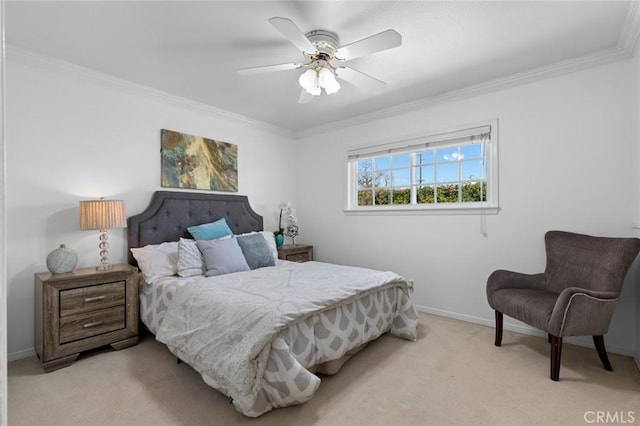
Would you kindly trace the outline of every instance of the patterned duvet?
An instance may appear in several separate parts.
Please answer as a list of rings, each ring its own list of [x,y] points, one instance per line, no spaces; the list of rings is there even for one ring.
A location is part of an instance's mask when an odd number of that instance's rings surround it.
[[[200,373],[206,383],[230,397],[237,410],[248,416],[256,417],[274,408],[303,403],[309,400],[319,387],[320,379],[311,371],[323,371],[323,367],[357,350],[370,341],[387,332],[408,340],[415,340],[418,318],[409,297],[410,288],[405,280],[393,273],[313,262],[301,264],[284,262],[272,267],[208,278],[165,279],[151,286],[141,285],[141,318],[147,326],[170,350]]]

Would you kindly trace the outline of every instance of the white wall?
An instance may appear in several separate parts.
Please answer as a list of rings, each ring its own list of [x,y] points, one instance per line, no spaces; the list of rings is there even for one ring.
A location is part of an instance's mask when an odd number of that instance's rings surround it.
[[[634,178],[632,152],[633,135],[631,110],[633,96],[630,92],[631,61],[623,61],[570,74],[459,100],[453,100],[369,123],[305,137],[302,141],[299,158],[299,216],[305,219],[300,231],[305,241],[315,244],[314,253],[319,260],[393,270],[415,281],[414,303],[426,311],[492,325],[494,316],[486,301],[485,289],[487,276],[495,269],[508,269],[531,273],[544,271],[545,262],[543,236],[546,230],[559,229],[596,235],[627,236],[632,234]],[[457,215],[354,216],[344,214],[346,173],[346,149],[350,146],[391,141],[494,118],[499,119],[500,214],[487,217],[488,239],[480,234],[480,217]],[[636,288],[627,281],[606,339],[609,351],[630,355],[634,352]],[[532,333],[530,328],[505,317],[505,327]]]
[[[189,106],[130,85],[108,80],[74,67],[10,51],[7,60],[7,153],[7,222],[8,344],[9,360],[32,353],[34,345],[33,302],[33,273],[46,270],[45,257],[63,242],[79,253],[79,267],[99,264],[97,232],[78,230],[78,200],[99,198],[124,199],[128,216],[138,213],[149,203],[152,192],[160,189],[160,129],[164,128],[238,144],[239,194],[248,195],[253,208],[265,218],[265,229],[275,229],[279,202],[295,199],[297,185],[294,177],[295,151],[294,139],[287,134],[218,114],[211,110]],[[126,230],[110,230],[110,263],[126,262]]]

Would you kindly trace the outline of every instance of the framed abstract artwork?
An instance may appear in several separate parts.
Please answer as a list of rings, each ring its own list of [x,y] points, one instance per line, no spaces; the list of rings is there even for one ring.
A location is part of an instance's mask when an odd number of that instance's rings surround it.
[[[162,129],[161,134],[161,175],[162,187],[238,192],[237,145],[182,133],[170,130]]]

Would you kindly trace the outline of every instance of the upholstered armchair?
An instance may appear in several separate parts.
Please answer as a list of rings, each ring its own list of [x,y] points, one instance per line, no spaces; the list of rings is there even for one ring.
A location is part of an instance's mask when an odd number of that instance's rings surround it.
[[[547,262],[544,274],[525,274],[498,269],[489,276],[486,289],[489,304],[495,311],[495,346],[501,346],[504,314],[547,332],[551,350],[550,377],[558,382],[563,338],[568,336],[587,335],[593,336],[594,345],[605,369],[613,371],[605,349],[603,335],[607,333],[614,309],[619,299],[624,278],[640,249],[640,238],[613,238],[597,237],[560,231],[548,231],[545,236]]]

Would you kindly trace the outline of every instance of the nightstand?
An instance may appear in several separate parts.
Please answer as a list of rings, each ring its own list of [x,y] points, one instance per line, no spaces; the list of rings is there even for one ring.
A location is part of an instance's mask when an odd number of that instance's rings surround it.
[[[286,260],[296,262],[304,262],[313,260],[313,245],[289,245],[285,244],[278,248],[278,258],[282,260]]]
[[[34,274],[35,298],[35,349],[45,371],[48,372],[71,365],[78,357],[80,352],[106,345],[110,345],[117,350],[134,345],[138,342],[138,272],[136,268],[129,265],[120,264],[106,270],[98,270],[94,267],[77,269],[72,272],[60,274],[38,273]]]

